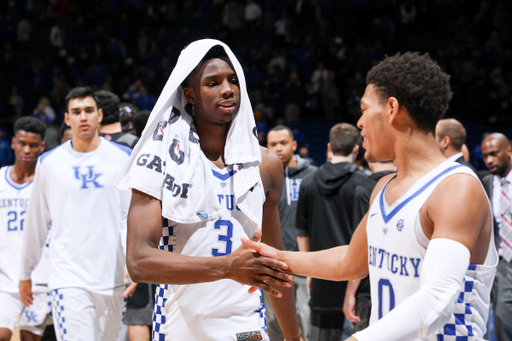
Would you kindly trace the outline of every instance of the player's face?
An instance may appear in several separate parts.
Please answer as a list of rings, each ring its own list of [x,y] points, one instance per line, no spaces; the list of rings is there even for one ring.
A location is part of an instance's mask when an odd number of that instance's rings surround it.
[[[101,109],[98,111],[96,103],[92,97],[87,97],[83,98],[77,98],[69,100],[68,108],[68,112],[65,113],[65,123],[70,126],[74,137],[82,139],[90,139],[97,134],[98,127],[103,117]]]
[[[505,143],[500,143],[499,139],[490,139],[483,142],[481,147],[482,151],[482,155],[484,162],[491,173],[497,175],[502,176],[506,176],[511,169],[511,161],[512,149],[510,145],[507,146]]]
[[[278,155],[283,163],[284,166],[287,167],[292,159],[295,151],[297,147],[297,142],[292,140],[290,133],[286,130],[270,131],[267,137],[268,142],[267,147]]]
[[[15,157],[15,162],[27,165],[31,165],[35,163],[40,154],[44,151],[45,142],[42,140],[40,135],[35,133],[29,132],[22,130],[18,130],[12,140],[11,146],[14,151]]]
[[[392,147],[390,141],[389,128],[385,120],[387,105],[382,103],[372,84],[371,84],[366,87],[364,95],[361,99],[361,112],[362,114],[357,124],[357,125],[361,130],[361,134],[364,140],[363,142],[363,146],[366,150],[365,157],[368,162],[387,161],[392,159],[392,155],[389,153]]]
[[[196,73],[192,78],[190,83],[191,87],[185,88],[185,95],[187,99],[194,107],[197,122],[205,121],[216,124],[223,124],[231,122],[239,110],[240,104],[240,90],[237,76],[228,63],[221,59],[216,58],[207,61],[200,66]]]

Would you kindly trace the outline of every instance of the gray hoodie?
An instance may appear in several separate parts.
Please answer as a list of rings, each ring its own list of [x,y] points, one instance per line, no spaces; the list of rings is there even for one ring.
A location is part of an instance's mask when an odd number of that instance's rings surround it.
[[[283,188],[283,192],[278,207],[279,211],[282,237],[285,250],[292,251],[298,251],[296,225],[296,213],[300,187],[303,179],[317,170],[317,167],[313,166],[309,162],[298,155],[293,155],[294,158],[297,163],[297,167],[285,167],[284,172],[285,179]]]

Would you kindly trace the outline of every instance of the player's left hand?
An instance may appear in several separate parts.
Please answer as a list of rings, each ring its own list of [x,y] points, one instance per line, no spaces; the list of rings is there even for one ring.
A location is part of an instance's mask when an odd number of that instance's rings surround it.
[[[271,258],[273,259],[280,260],[279,255],[280,251],[266,244],[257,241],[260,239],[257,239],[253,238],[249,239],[242,237],[241,239],[243,245],[265,257]],[[258,229],[255,235],[257,235],[261,236],[261,229]]]
[[[122,295],[124,298],[132,296],[135,290],[138,283],[131,282],[125,290]]]
[[[30,279],[28,280],[20,280],[19,283],[19,291],[21,300],[24,305],[28,307],[28,306],[32,305],[33,301],[32,282]]]

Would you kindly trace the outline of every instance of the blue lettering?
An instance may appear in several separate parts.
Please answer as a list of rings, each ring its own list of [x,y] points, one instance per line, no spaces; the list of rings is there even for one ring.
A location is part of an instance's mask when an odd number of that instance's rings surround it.
[[[379,267],[380,268],[382,268],[382,264],[384,259],[385,250],[383,249],[379,249],[379,254],[381,254],[380,262]]]
[[[405,276],[409,276],[407,270],[406,265],[407,261],[407,257],[400,256],[400,265],[401,263],[400,275],[404,275],[405,272]]]
[[[12,207],[12,199],[7,199],[8,205],[10,207]]]
[[[393,273],[397,273],[398,269],[398,267],[395,268],[394,266],[395,258],[398,263],[398,256],[395,254],[393,254],[391,258],[391,272]]]
[[[234,196],[235,195],[226,195],[226,206],[227,210],[233,210]]]
[[[219,194],[217,195],[219,200],[219,204],[222,205],[222,200],[224,197],[224,195],[223,194]]]
[[[421,259],[419,258],[414,258],[416,259],[410,258],[410,260],[413,266],[414,266],[415,272],[415,276],[413,277],[419,277],[418,270],[419,264]],[[416,264],[415,262],[416,260]]]

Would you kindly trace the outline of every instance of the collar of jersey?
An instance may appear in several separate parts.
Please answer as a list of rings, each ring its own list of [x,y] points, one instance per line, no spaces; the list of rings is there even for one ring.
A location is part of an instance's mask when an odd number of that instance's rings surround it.
[[[27,183],[22,184],[18,184],[13,181],[10,176],[10,170],[12,166],[8,166],[5,172],[5,178],[7,183],[12,187],[17,190],[21,190],[30,185],[33,181],[34,180],[32,180]]]
[[[418,196],[437,180],[444,175],[452,170],[464,166],[462,165],[455,165],[447,168],[435,176],[419,189],[408,197],[398,205],[388,214],[386,214],[384,201],[385,191],[389,182],[385,185],[381,193],[379,201],[382,217],[386,224],[408,203]]]

